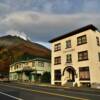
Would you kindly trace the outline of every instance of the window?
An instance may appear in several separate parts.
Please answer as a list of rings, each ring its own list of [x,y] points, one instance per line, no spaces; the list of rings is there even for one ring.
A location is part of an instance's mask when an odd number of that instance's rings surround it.
[[[44,67],[44,63],[40,61],[38,63],[39,67]]]
[[[61,80],[61,70],[55,70],[54,73],[54,79],[57,80]]]
[[[71,48],[71,40],[67,40],[69,41],[66,41],[66,48]]]
[[[98,47],[99,45],[100,47],[100,44],[99,37],[96,37]]]
[[[55,44],[54,49],[54,51],[60,51],[61,49],[61,43],[57,43],[59,44]]]
[[[35,61],[32,62],[32,67],[35,67]]]
[[[83,52],[78,52],[78,61],[81,61],[88,60],[88,51],[81,51]]]
[[[12,71],[13,70],[13,66],[10,66],[10,71]]]
[[[54,63],[55,65],[60,64],[61,64],[61,57],[59,56],[60,57],[55,57],[54,59]]]
[[[14,68],[14,70],[18,69],[18,65],[15,65]]]
[[[25,65],[28,65],[28,62],[25,62]]]
[[[90,80],[90,76],[89,67],[80,67],[79,70],[79,79],[82,80]]]
[[[98,54],[99,61],[100,63],[100,51]]]
[[[86,35],[84,35],[77,38],[77,45],[86,44],[87,42],[87,40]]]
[[[21,64],[20,65],[19,63],[18,68],[21,68]]]
[[[66,57],[66,62],[68,63],[72,63],[72,55],[71,54],[67,54]]]

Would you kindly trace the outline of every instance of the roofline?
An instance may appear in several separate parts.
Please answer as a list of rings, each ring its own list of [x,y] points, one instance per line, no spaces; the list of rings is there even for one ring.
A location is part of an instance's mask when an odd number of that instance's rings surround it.
[[[75,30],[64,35],[59,36],[50,40],[49,42],[52,43],[65,38],[68,37],[75,35],[81,32],[85,31],[89,29],[92,29],[93,31],[98,30],[94,25],[90,24],[88,25]]]
[[[12,64],[9,65],[11,66],[17,64],[28,62],[33,61],[42,61],[44,60],[40,60],[35,58],[36,59],[24,60],[12,63]],[[44,58],[45,62],[49,62],[50,64],[50,60],[46,59],[45,60]]]

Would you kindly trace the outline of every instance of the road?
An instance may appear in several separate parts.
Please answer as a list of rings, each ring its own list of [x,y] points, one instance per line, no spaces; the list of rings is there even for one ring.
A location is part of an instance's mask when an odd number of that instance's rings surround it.
[[[33,85],[26,85],[15,83],[0,83],[0,100],[100,100],[100,90],[93,89],[89,89],[73,88],[59,88],[49,87],[45,87]]]

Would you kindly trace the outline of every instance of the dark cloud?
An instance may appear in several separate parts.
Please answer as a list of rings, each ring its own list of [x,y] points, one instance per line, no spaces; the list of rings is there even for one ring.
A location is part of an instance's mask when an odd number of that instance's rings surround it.
[[[14,30],[20,33],[24,32],[26,34],[30,37],[31,37],[32,41],[35,41],[42,42],[42,44],[48,41],[56,36],[61,35],[68,32],[85,25],[89,24],[93,24],[97,26],[99,29],[100,25],[99,21],[100,19],[100,12],[99,8],[100,0],[0,0],[0,35],[1,35],[10,31]],[[47,43],[46,44],[47,46]]]

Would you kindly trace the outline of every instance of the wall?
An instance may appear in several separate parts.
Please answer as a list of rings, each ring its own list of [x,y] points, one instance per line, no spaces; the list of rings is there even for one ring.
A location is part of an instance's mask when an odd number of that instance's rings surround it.
[[[75,68],[76,72],[78,77],[75,79],[75,83],[76,81],[80,87],[80,82],[81,82],[83,81],[79,81],[79,67],[84,67],[89,66],[90,70],[91,82],[100,82],[100,77],[99,79],[100,73],[100,67],[97,66],[100,66],[100,62],[98,62],[98,55],[97,55],[98,53],[96,52],[100,51],[100,47],[97,47],[96,42],[95,35],[99,36],[100,38],[100,33],[97,33],[91,30],[87,30],[87,31],[82,32],[78,34],[71,36],[67,38],[65,38],[61,40],[54,42],[51,47],[52,47],[52,60],[51,71],[52,79],[51,83],[53,84],[55,84],[53,83],[57,81],[54,81],[54,70],[57,69],[61,69],[61,72],[63,72],[63,69],[68,66],[71,66]],[[88,56],[89,60],[85,61],[82,61],[78,62],[78,52],[82,51],[86,51],[84,50],[88,50]],[[87,44],[85,44],[77,46],[77,37],[82,36],[82,35],[86,35],[87,37]],[[58,57],[56,56],[61,56],[61,60],[62,60],[61,64],[57,65],[54,65],[54,57]],[[66,54],[72,54],[72,63],[70,64],[66,64]],[[54,45],[58,43],[61,43],[61,51],[54,52]],[[72,48],[66,49],[66,42],[67,40],[71,40]],[[65,84],[65,79],[64,81],[65,76],[62,76],[61,82],[62,80],[62,85]],[[87,82],[89,81],[85,81],[83,82]],[[97,67],[99,68],[94,68]],[[98,75],[99,73],[99,77]]]

